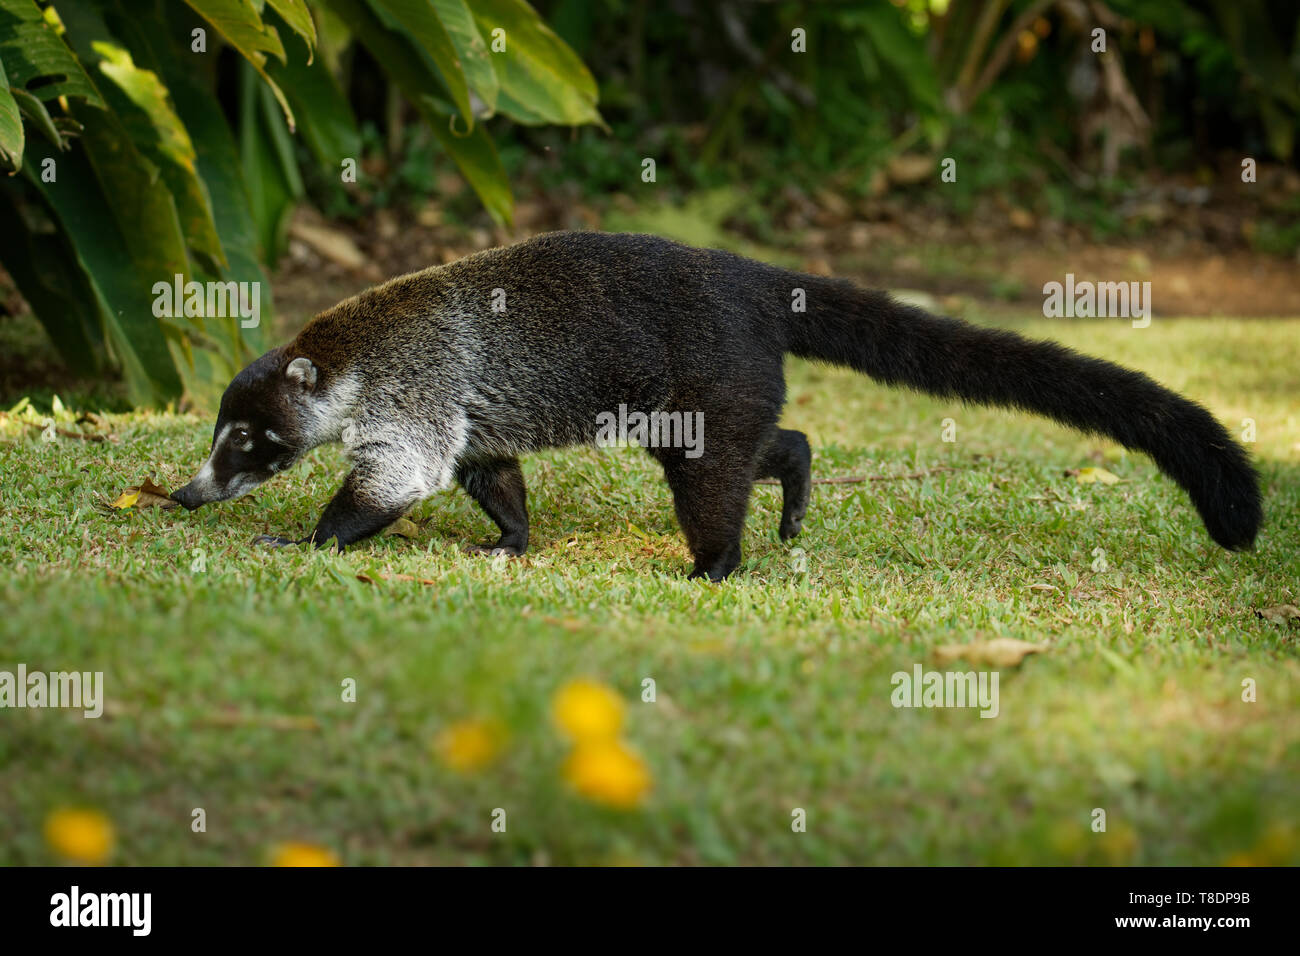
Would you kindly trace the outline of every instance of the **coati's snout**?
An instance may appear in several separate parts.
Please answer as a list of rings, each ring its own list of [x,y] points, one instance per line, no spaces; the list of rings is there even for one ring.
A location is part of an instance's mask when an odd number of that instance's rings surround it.
[[[232,499],[247,493],[276,474],[292,466],[305,450],[299,418],[293,396],[301,393],[304,370],[313,368],[307,359],[296,359],[283,368],[283,349],[275,349],[263,356],[239,373],[223,395],[208,459],[187,485],[172,493],[171,497],[188,510],[194,510],[205,504]]]
[[[189,511],[193,511],[205,503],[206,503],[192,482],[171,493],[170,498],[178,502]]]

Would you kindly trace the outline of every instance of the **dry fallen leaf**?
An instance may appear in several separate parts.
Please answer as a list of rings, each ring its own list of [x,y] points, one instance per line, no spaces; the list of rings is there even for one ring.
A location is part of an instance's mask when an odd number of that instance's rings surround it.
[[[575,618],[571,617],[558,618],[553,616],[544,616],[543,621],[553,626],[558,626],[569,632],[577,632],[582,630],[583,625],[581,621]]]
[[[1300,608],[1291,604],[1283,604],[1261,609],[1255,612],[1257,617],[1264,619],[1276,624],[1284,624],[1300,619]]]
[[[896,185],[913,185],[932,178],[938,165],[935,158],[929,156],[908,154],[896,155],[887,165],[887,175],[890,182]]]
[[[321,225],[316,225],[301,221],[294,221],[290,227],[289,234],[310,246],[323,257],[347,269],[362,270],[369,264],[368,258],[347,234],[335,229]]]
[[[1103,468],[1090,466],[1067,472],[1076,476],[1076,481],[1081,484],[1101,483],[1107,485],[1112,485],[1120,481],[1118,476]]]
[[[1032,213],[1020,207],[1012,207],[1008,212],[1008,221],[1013,228],[1024,231],[1032,230],[1036,224],[1036,220]]]
[[[376,584],[376,580],[391,581],[401,581],[414,582],[426,585],[437,585],[437,581],[431,579],[418,577],[406,574],[388,574],[376,572],[372,574],[359,573],[355,576],[359,581],[372,585]]]
[[[178,502],[170,498],[168,491],[153,483],[150,477],[146,477],[139,486],[131,486],[125,489],[111,504],[114,509],[125,510],[133,507],[138,508],[157,507],[166,509],[178,506]]]
[[[999,638],[985,642],[978,642],[961,645],[949,645],[936,648],[933,653],[939,665],[944,666],[959,659],[963,659],[976,666],[983,665],[994,667],[1010,667],[1018,665],[1029,654],[1046,652],[1048,645],[1031,643],[1008,638]]]
[[[275,730],[298,731],[312,731],[320,729],[320,723],[314,716],[308,715],[244,713],[230,709],[215,713],[201,716],[195,721],[202,727],[255,727]]]
[[[58,427],[54,427],[52,422],[45,424],[34,422],[27,422],[28,427],[36,430],[43,431],[52,428],[54,434],[63,437],[93,442],[111,441],[115,443],[119,440],[116,435],[97,433],[85,433]]]

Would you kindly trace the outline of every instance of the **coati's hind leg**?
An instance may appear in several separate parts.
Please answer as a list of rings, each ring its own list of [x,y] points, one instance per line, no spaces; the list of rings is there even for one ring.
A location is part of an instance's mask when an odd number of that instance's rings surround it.
[[[501,536],[495,544],[468,546],[466,550],[479,553],[494,554],[500,552],[515,556],[523,555],[527,547],[529,526],[526,504],[526,489],[518,459],[499,459],[483,462],[464,463],[458,466],[456,473],[457,480],[501,530]]]
[[[753,478],[754,454],[709,458],[688,459],[678,453],[671,455],[657,455],[664,467],[665,477],[673,493],[676,513],[695,562],[689,578],[707,577],[714,582],[723,580],[739,565],[741,558],[741,540]],[[727,450],[733,453],[739,450],[733,447]]]
[[[799,534],[808,507],[811,485],[811,449],[805,434],[795,430],[777,429],[759,456],[756,469],[756,478],[779,478],[783,492],[783,505],[779,534],[783,542]]]

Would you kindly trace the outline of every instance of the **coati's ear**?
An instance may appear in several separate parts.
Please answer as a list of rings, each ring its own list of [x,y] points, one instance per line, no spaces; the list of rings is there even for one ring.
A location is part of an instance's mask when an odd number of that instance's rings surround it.
[[[286,368],[285,375],[288,381],[298,383],[306,390],[314,389],[317,379],[317,369],[307,357],[299,357],[292,360]]]

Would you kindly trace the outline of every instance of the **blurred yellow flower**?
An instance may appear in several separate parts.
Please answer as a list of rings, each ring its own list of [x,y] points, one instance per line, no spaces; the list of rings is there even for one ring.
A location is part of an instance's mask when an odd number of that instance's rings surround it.
[[[652,782],[648,767],[640,757],[621,742],[613,739],[580,741],[564,765],[564,776],[580,795],[600,804],[620,809],[631,809],[638,806],[651,787]]]
[[[609,741],[617,736],[622,726],[624,711],[623,701],[612,689],[596,681],[584,678],[571,681],[558,691],[553,702],[554,719],[561,728],[578,743],[604,740]]]
[[[336,867],[342,865],[336,855],[328,849],[309,844],[294,842],[287,842],[276,846],[272,853],[272,865],[278,867]]]
[[[111,852],[115,841],[114,828],[106,815],[94,810],[64,808],[54,811],[47,817],[44,827],[45,840],[54,852],[71,861],[86,864],[96,864],[104,862]]]
[[[438,734],[434,742],[434,752],[450,768],[462,773],[471,773],[482,769],[495,759],[503,749],[506,735],[505,728],[500,722],[492,720],[466,719],[451,725]]]

